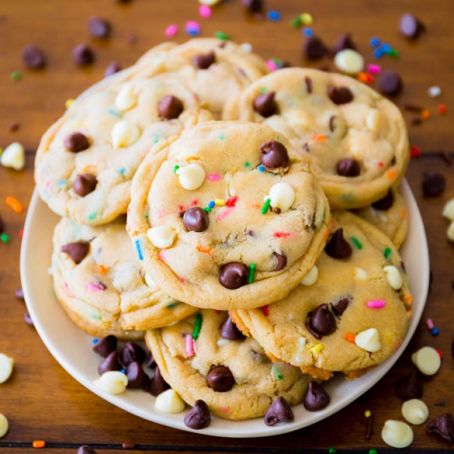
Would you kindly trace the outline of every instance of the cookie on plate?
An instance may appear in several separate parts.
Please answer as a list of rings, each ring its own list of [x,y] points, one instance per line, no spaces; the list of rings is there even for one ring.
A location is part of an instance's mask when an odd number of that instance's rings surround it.
[[[285,363],[271,362],[254,339],[242,336],[224,311],[203,310],[172,327],[148,331],[145,340],[166,382],[192,407],[197,400],[203,400],[213,414],[225,419],[242,420],[263,416],[275,398],[282,397],[291,405],[299,403],[303,398],[307,380],[299,370]]]
[[[253,121],[267,124],[286,137],[302,152],[312,156],[315,170],[332,208],[347,209],[363,207],[385,196],[392,186],[396,186],[406,170],[409,159],[409,148],[406,127],[400,111],[396,106],[369,87],[350,77],[311,69],[290,68],[276,71],[253,83],[226,106],[224,118]]]
[[[142,330],[173,324],[195,312],[196,309],[175,300],[160,290],[150,277],[144,275],[141,270],[122,220],[103,226],[95,227],[77,224],[66,218],[62,218],[55,228],[53,242],[52,272],[55,291],[58,299],[68,314],[77,325],[90,334],[101,337],[111,333],[123,338],[139,338],[144,336]]]
[[[290,363],[317,379],[327,380],[336,372],[342,372],[349,378],[355,378],[393,354],[403,341],[409,324],[412,298],[408,288],[408,281],[398,250],[383,233],[367,222],[348,212],[334,212],[336,227],[316,265],[297,288],[286,298],[267,307],[248,311],[244,310],[231,311],[231,315],[241,330],[252,335],[271,358]]]
[[[144,160],[134,178],[127,222],[128,231],[134,240],[138,256],[144,268],[165,291],[176,299],[198,307],[217,309],[251,308],[274,302],[284,297],[295,287],[314,264],[323,248],[328,235],[329,209],[326,199],[311,170],[309,157],[296,152],[292,145],[265,124],[220,121],[202,123],[184,132],[177,138],[164,144],[156,146]]]

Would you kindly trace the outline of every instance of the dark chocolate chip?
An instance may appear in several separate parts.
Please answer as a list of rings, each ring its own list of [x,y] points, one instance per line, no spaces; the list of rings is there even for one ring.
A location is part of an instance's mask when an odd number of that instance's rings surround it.
[[[422,184],[423,194],[426,197],[436,197],[442,194],[446,187],[446,179],[444,175],[440,173],[436,172],[426,172],[423,176],[423,180]]]
[[[323,42],[320,38],[316,36],[312,36],[305,39],[303,46],[303,52],[306,59],[311,60],[317,60],[321,58],[327,54],[327,48]]]
[[[208,69],[211,65],[215,63],[216,59],[215,53],[212,51],[205,54],[200,54],[193,57],[192,61],[194,66],[199,69],[204,70]]]
[[[126,368],[130,363],[135,362],[142,364],[145,360],[146,355],[144,350],[141,346],[136,343],[132,342],[127,342],[123,347],[120,352],[120,361]]]
[[[422,22],[413,15],[409,13],[405,13],[400,19],[399,28],[402,35],[410,39],[415,39],[424,31],[425,27]]]
[[[254,110],[262,116],[266,118],[271,116],[277,113],[278,109],[277,104],[275,100],[275,92],[271,92],[267,93],[261,94],[255,98],[253,102],[253,106]]]
[[[247,266],[241,263],[237,262],[231,262],[221,266],[219,276],[219,281],[225,288],[232,289],[237,289],[247,284],[248,282],[248,270]]]
[[[148,376],[144,371],[141,364],[138,362],[131,362],[127,367],[127,372],[128,382],[127,387],[133,389],[141,389],[146,390],[149,388],[149,384],[150,380]]]
[[[396,383],[395,387],[395,391],[398,397],[404,401],[412,399],[420,399],[423,395],[423,385],[418,373],[416,370],[411,370],[400,377]]]
[[[64,145],[67,150],[71,152],[79,152],[87,149],[91,146],[89,140],[87,136],[80,132],[73,132],[67,136],[64,140]]]
[[[344,259],[350,257],[352,253],[352,249],[350,245],[344,238],[343,234],[343,230],[344,229],[340,228],[334,232],[329,239],[325,247],[325,252],[331,257],[337,259]]]
[[[184,419],[185,425],[192,429],[198,430],[205,428],[209,426],[211,421],[211,417],[210,412],[206,403],[202,400],[196,400],[194,406],[186,415]]]
[[[77,242],[69,243],[62,245],[61,250],[63,252],[70,256],[70,258],[75,262],[73,263],[78,264],[85,258],[89,251],[90,245],[87,241],[79,241]]]
[[[215,391],[220,392],[226,392],[231,390],[235,383],[235,380],[232,373],[228,367],[222,366],[216,366],[211,369],[206,378],[207,385]]]
[[[24,316],[24,320],[27,325],[34,327],[34,323],[29,313],[27,312],[25,312]]]
[[[16,289],[15,292],[15,298],[19,300],[24,300],[24,294],[22,289]]]
[[[386,195],[381,199],[377,200],[376,202],[372,203],[372,207],[377,210],[384,211],[386,211],[390,209],[394,203],[395,199],[394,192],[390,189]]]
[[[273,269],[273,271],[279,271],[286,267],[287,262],[287,258],[285,254],[281,254],[276,252],[273,252],[273,255],[276,260],[276,264]]]
[[[164,96],[159,102],[158,107],[159,118],[169,120],[178,118],[181,113],[182,113],[184,109],[184,105],[180,99],[176,97],[171,95]]]
[[[97,184],[97,180],[95,176],[87,173],[88,174],[83,174],[77,175],[73,185],[73,189],[75,193],[82,197],[87,195],[95,190]]]
[[[330,116],[329,122],[329,126],[330,132],[334,132],[335,128],[335,124],[336,116],[332,115],[333,116]]]
[[[399,94],[402,90],[403,86],[401,77],[397,72],[393,71],[383,71],[380,76],[378,82],[379,91],[383,94],[389,96],[395,96]]]
[[[118,342],[116,336],[112,335],[108,335],[99,340],[93,347],[93,351],[95,351],[95,352],[103,357],[107,357],[108,355],[114,351],[116,351]]]
[[[8,131],[11,132],[15,132],[19,130],[20,128],[20,123],[18,122],[13,122],[8,125]]]
[[[240,331],[232,320],[230,316],[229,316],[221,326],[220,329],[221,336],[226,339],[233,340],[241,340],[245,338],[245,337],[241,331]]]
[[[41,49],[34,45],[30,44],[25,46],[22,50],[22,59],[23,63],[27,68],[32,69],[41,69],[45,67],[47,62],[45,55]]]
[[[281,142],[275,141],[271,141],[264,143],[261,147],[261,162],[265,167],[269,169],[284,168],[289,166],[289,158],[287,150],[285,146]]]
[[[355,45],[353,41],[350,33],[345,33],[338,37],[338,38],[332,49],[332,53],[335,54],[343,50],[348,49],[357,50],[357,46]]]
[[[185,211],[182,218],[186,231],[202,232],[207,230],[209,225],[209,217],[206,211],[199,207],[192,207]]]
[[[312,79],[310,77],[306,76],[305,76],[304,80],[305,82],[306,92],[309,94],[311,94],[313,90],[313,88]]]
[[[252,13],[258,13],[262,12],[264,8],[264,4],[263,0],[242,0],[242,2],[247,11],[251,12]]]
[[[87,25],[90,35],[97,38],[108,38],[111,33],[111,24],[106,20],[100,17],[91,17],[88,21]]]
[[[154,374],[150,381],[150,389],[149,387],[150,392],[153,396],[157,396],[158,395],[164,391],[170,388],[170,387],[161,375],[159,367],[156,366],[155,371],[154,369]]]
[[[304,407],[309,411],[317,411],[321,410],[325,408],[329,405],[330,401],[330,397],[329,396],[321,385],[314,381],[310,381],[308,385],[304,398],[303,403]]]
[[[122,68],[121,65],[117,62],[113,62],[109,64],[106,69],[104,75],[106,77],[110,76],[118,72],[123,69]]]
[[[454,419],[451,413],[445,413],[429,421],[426,426],[426,432],[430,435],[435,435],[441,438],[441,439],[450,443],[454,442]]]
[[[338,162],[336,168],[338,175],[342,176],[351,177],[355,177],[360,175],[361,170],[360,163],[356,159],[350,158],[344,158]]]
[[[95,450],[87,445],[83,445],[79,447],[77,451],[77,454],[97,454]]]
[[[335,302],[336,303],[331,303],[331,308],[334,314],[338,317],[342,316],[342,315],[345,311],[350,303],[352,298],[350,297],[344,297]]]
[[[291,408],[287,401],[283,397],[279,397],[275,399],[268,409],[264,417],[265,424],[269,426],[273,426],[281,422],[290,422],[294,420],[294,416]]]
[[[108,371],[117,371],[121,370],[121,366],[119,361],[118,358],[118,354],[116,351],[112,351],[99,365],[98,368],[98,372],[101,376],[104,373]]]
[[[331,86],[328,90],[328,96],[334,104],[339,105],[341,105],[349,103],[353,100],[353,94],[349,88],[347,87],[337,87]]]
[[[322,304],[312,311],[308,313],[308,316],[306,324],[309,330],[317,339],[321,339],[323,336],[331,334],[337,330],[336,321],[334,316],[330,310],[328,304]]]
[[[84,66],[92,64],[95,60],[95,55],[92,49],[88,45],[84,44],[79,44],[73,48],[72,54],[74,62],[78,65]]]

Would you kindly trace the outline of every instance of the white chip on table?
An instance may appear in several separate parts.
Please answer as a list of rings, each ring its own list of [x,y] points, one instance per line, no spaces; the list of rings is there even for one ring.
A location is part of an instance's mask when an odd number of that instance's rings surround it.
[[[23,170],[25,167],[25,151],[23,145],[17,142],[14,142],[7,146],[4,150],[0,157],[0,163],[5,167],[11,168],[15,170]]]
[[[381,434],[383,441],[390,446],[396,448],[403,448],[407,447],[411,445],[414,437],[412,428],[407,424],[403,422],[395,420],[387,420],[384,425]]]
[[[437,351],[433,348],[429,346],[425,346],[415,352],[412,356],[412,361],[419,370],[423,374],[428,376],[436,374],[440,368],[441,364],[440,356]]]
[[[429,410],[426,404],[422,400],[418,399],[411,399],[404,402],[401,409],[403,418],[411,424],[418,425],[425,423],[428,418],[429,414]]]
[[[9,425],[8,420],[4,415],[0,413],[0,439],[4,437],[7,433],[9,429]]]
[[[364,58],[356,51],[352,49],[345,49],[336,53],[334,60],[334,63],[337,69],[347,74],[357,74],[364,69]]]
[[[0,353],[0,384],[6,382],[10,377],[13,371],[14,364],[14,360],[10,357],[3,353]]]

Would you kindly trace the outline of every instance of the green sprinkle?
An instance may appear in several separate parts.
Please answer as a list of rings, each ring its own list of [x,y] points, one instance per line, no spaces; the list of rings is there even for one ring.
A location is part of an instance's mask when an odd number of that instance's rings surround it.
[[[93,312],[91,316],[93,320],[100,321],[102,320],[101,315],[99,313]]]
[[[166,305],[166,306],[168,309],[172,309],[178,305],[180,303],[176,301],[177,302],[173,302]]]
[[[355,247],[359,250],[360,250],[364,247],[363,246],[360,240],[354,236],[350,237],[350,238]]]
[[[291,20],[291,24],[293,28],[300,28],[303,24],[301,17],[301,15],[298,15]]]
[[[385,247],[384,252],[383,251],[384,257],[385,259],[389,259],[391,257],[392,253],[392,249],[389,247]]]
[[[176,174],[176,173],[180,167],[178,164],[175,164],[173,168],[173,173]]]
[[[10,76],[13,81],[17,81],[21,80],[23,75],[21,71],[19,70],[15,70],[11,72]]]
[[[336,452],[337,452],[335,448],[329,448],[328,453],[331,454],[336,454]]]
[[[280,370],[277,366],[273,364],[271,370],[272,375],[274,379],[280,381],[284,379],[284,377]]]
[[[261,87],[259,90],[260,93],[263,94],[264,94],[268,92],[268,88],[266,87]]]
[[[197,340],[200,334],[203,318],[202,319],[202,315],[200,312],[195,315],[195,322],[192,334],[192,338],[193,340]]]
[[[249,161],[245,161],[247,162],[244,162],[243,166],[246,168],[250,168],[251,167],[251,163]]]
[[[211,209],[209,206],[205,207],[202,209],[208,213],[210,213],[212,211],[212,207]]]
[[[261,214],[265,215],[268,211],[270,209],[271,199],[267,197],[261,208]]]
[[[255,263],[251,263],[249,266],[248,281],[249,284],[254,282],[255,281],[256,271],[256,265]]]
[[[0,235],[0,241],[6,244],[8,244],[10,239],[8,234],[4,232],[1,234]]]
[[[92,212],[88,214],[87,218],[90,222],[91,221],[97,218],[97,212],[95,211],[96,212]]]
[[[152,136],[152,143],[155,144],[159,143],[161,139],[161,136],[158,134],[156,134]]]
[[[374,448],[373,448],[369,450],[369,454],[378,454],[378,451]]]
[[[391,56],[389,57],[398,58],[399,56],[399,52],[395,49],[391,49],[388,53],[387,51],[387,55]]]
[[[230,40],[230,38],[228,34],[222,31],[218,31],[216,32],[215,33],[215,37],[220,40],[226,41]]]

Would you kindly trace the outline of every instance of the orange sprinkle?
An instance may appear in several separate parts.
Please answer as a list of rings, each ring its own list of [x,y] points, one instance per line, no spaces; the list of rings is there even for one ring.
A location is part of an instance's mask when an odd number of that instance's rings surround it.
[[[211,254],[212,252],[212,248],[210,247],[206,247],[202,245],[197,245],[197,247],[196,249],[200,252],[208,254]]]
[[[32,443],[33,448],[38,449],[40,449],[45,448],[46,444],[47,443],[43,440],[34,440]]]
[[[445,115],[447,112],[447,106],[444,104],[439,104],[437,107],[438,111],[441,115]]]
[[[421,113],[421,116],[423,120],[426,120],[430,118],[430,113],[427,109],[423,109]]]
[[[360,72],[357,77],[359,81],[360,81],[367,84],[372,82],[374,80],[372,76],[369,74],[364,72]]]
[[[406,293],[403,297],[403,301],[409,306],[411,306],[413,303],[413,297],[410,293]]]
[[[386,172],[386,176],[389,181],[394,181],[397,176],[397,174],[395,170],[394,169],[390,169]]]
[[[317,135],[313,136],[313,140],[316,142],[322,143],[326,141],[327,138],[326,135],[322,134],[315,134]]]
[[[108,269],[109,268],[101,264],[98,264],[98,270],[100,274],[105,274],[107,271]]]
[[[348,342],[355,343],[355,336],[356,338],[355,334],[349,332],[344,335],[345,338]]]
[[[5,201],[9,208],[10,208],[15,212],[19,214],[23,212],[23,205],[15,197],[11,196],[7,196],[5,200]]]

